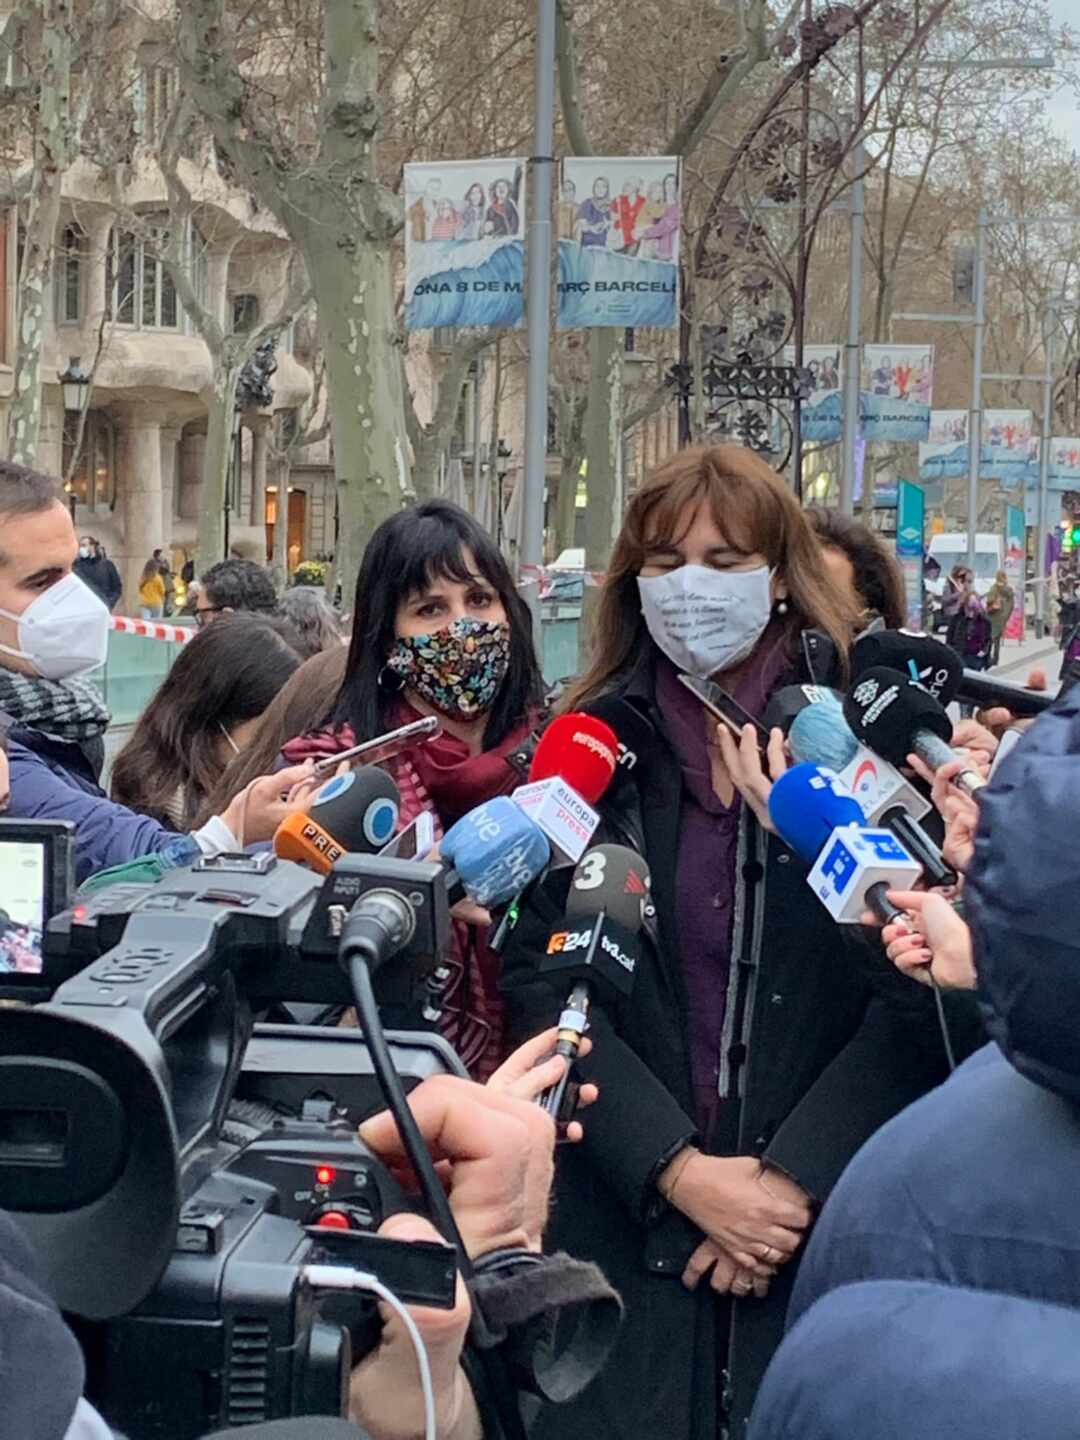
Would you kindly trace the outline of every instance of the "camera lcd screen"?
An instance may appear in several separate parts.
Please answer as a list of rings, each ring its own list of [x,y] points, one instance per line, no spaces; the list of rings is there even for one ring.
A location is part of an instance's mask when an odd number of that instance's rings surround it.
[[[48,869],[46,842],[24,839],[4,838],[0,843],[0,973],[41,974],[43,969],[42,937],[46,914]]]

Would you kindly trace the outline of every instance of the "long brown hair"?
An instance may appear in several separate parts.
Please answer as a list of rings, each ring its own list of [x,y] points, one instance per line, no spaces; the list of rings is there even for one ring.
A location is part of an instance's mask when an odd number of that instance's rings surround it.
[[[586,672],[565,694],[559,708],[574,709],[618,687],[650,646],[641,609],[637,580],[650,548],[676,540],[699,505],[708,504],[712,518],[734,548],[749,553],[760,552],[786,583],[788,592],[788,622],[793,635],[808,626],[827,632],[843,658],[849,647],[855,618],[850,604],[823,566],[819,544],[794,496],[767,463],[745,447],[727,443],[686,449],[665,462],[632,497],[611,557],[594,622],[590,663]]]
[[[225,616],[187,641],[116,759],[111,778],[111,798],[133,809],[164,818],[178,790],[184,797],[183,823],[186,827],[222,773],[221,740],[233,726],[261,716],[300,664],[296,638],[285,623],[267,616],[239,613]]]
[[[291,676],[266,709],[255,732],[241,754],[235,756],[208,795],[196,821],[197,826],[226,809],[230,801],[253,779],[271,772],[285,743],[299,735],[318,728],[328,719],[344,676],[347,653],[346,647],[340,644],[307,659]]]

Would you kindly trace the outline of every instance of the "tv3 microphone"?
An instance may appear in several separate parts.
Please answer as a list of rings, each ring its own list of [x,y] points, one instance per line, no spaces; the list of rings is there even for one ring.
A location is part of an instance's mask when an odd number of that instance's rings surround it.
[[[930,802],[894,767],[857,741],[844,717],[841,701],[832,691],[819,691],[816,697],[794,716],[788,736],[788,744],[794,759],[832,770],[862,809],[868,824],[889,828],[922,866],[927,886],[938,887],[955,884],[956,874],[946,863],[938,846],[918,821],[932,808]]]
[[[903,914],[886,898],[888,889],[910,890],[921,876],[921,867],[890,830],[867,826],[861,807],[841,785],[834,773],[804,762],[791,768],[774,783],[769,800],[769,813],[777,832],[810,868],[807,882],[838,924],[858,924],[863,911],[869,909],[886,923]]]
[[[376,853],[391,839],[396,829],[399,813],[399,793],[392,779],[381,770],[368,765],[328,780],[315,794],[306,812],[293,812],[282,821],[273,838],[274,853],[280,858],[304,864],[319,874],[328,874],[338,860],[346,853]]]
[[[896,765],[904,764],[910,751],[935,770],[959,757],[951,747],[952,724],[943,706],[920,685],[897,671],[883,668],[869,669],[853,687],[844,701],[844,713],[854,733],[879,755]],[[979,772],[967,767],[954,776],[953,783],[966,794],[973,795],[986,784]]]
[[[649,900],[650,880],[644,859],[628,847],[609,843],[588,849],[575,868],[564,914],[565,928],[551,933],[539,973],[558,985],[570,980],[571,989],[559,1019],[556,1052],[568,1062],[562,1078],[539,1097],[539,1104],[554,1117],[559,1116],[570,1075],[570,1068],[579,1051],[593,999],[626,996],[632,991],[638,958],[637,939]]]
[[[556,863],[577,863],[588,845],[600,820],[593,806],[605,792],[614,777],[618,761],[618,740],[609,725],[591,715],[574,712],[555,717],[541,736],[531,763],[529,783],[515,789],[511,797],[549,838]]]

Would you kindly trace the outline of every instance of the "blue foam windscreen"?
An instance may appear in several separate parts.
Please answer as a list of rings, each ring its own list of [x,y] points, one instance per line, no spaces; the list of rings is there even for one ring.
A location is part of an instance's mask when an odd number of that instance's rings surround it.
[[[856,755],[858,743],[845,719],[841,700],[828,692],[822,692],[822,697],[813,704],[808,705],[795,716],[788,735],[788,744],[796,761],[816,764],[835,771],[842,771]]]
[[[770,817],[782,839],[808,864],[812,865],[834,829],[840,826],[866,823],[863,811],[851,795],[843,790],[835,775],[817,765],[802,763],[791,768],[774,783],[769,800]]]

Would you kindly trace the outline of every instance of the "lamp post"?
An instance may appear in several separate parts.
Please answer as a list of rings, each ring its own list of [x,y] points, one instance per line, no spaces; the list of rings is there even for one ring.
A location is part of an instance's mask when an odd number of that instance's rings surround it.
[[[229,557],[231,511],[239,502],[239,489],[242,458],[241,454],[242,440],[242,410],[238,403],[233,406],[232,423],[232,441],[230,451],[230,462],[224,490],[223,515],[223,560]]]
[[[89,400],[91,377],[81,369],[80,356],[71,356],[67,368],[57,375],[61,388],[65,415],[72,413],[79,417],[79,425],[77,429],[71,465],[72,470],[77,462],[78,452],[82,439],[80,431],[82,418]],[[68,490],[68,502],[73,524],[75,520],[77,500],[72,490]],[[66,477],[69,485],[71,477]]]

